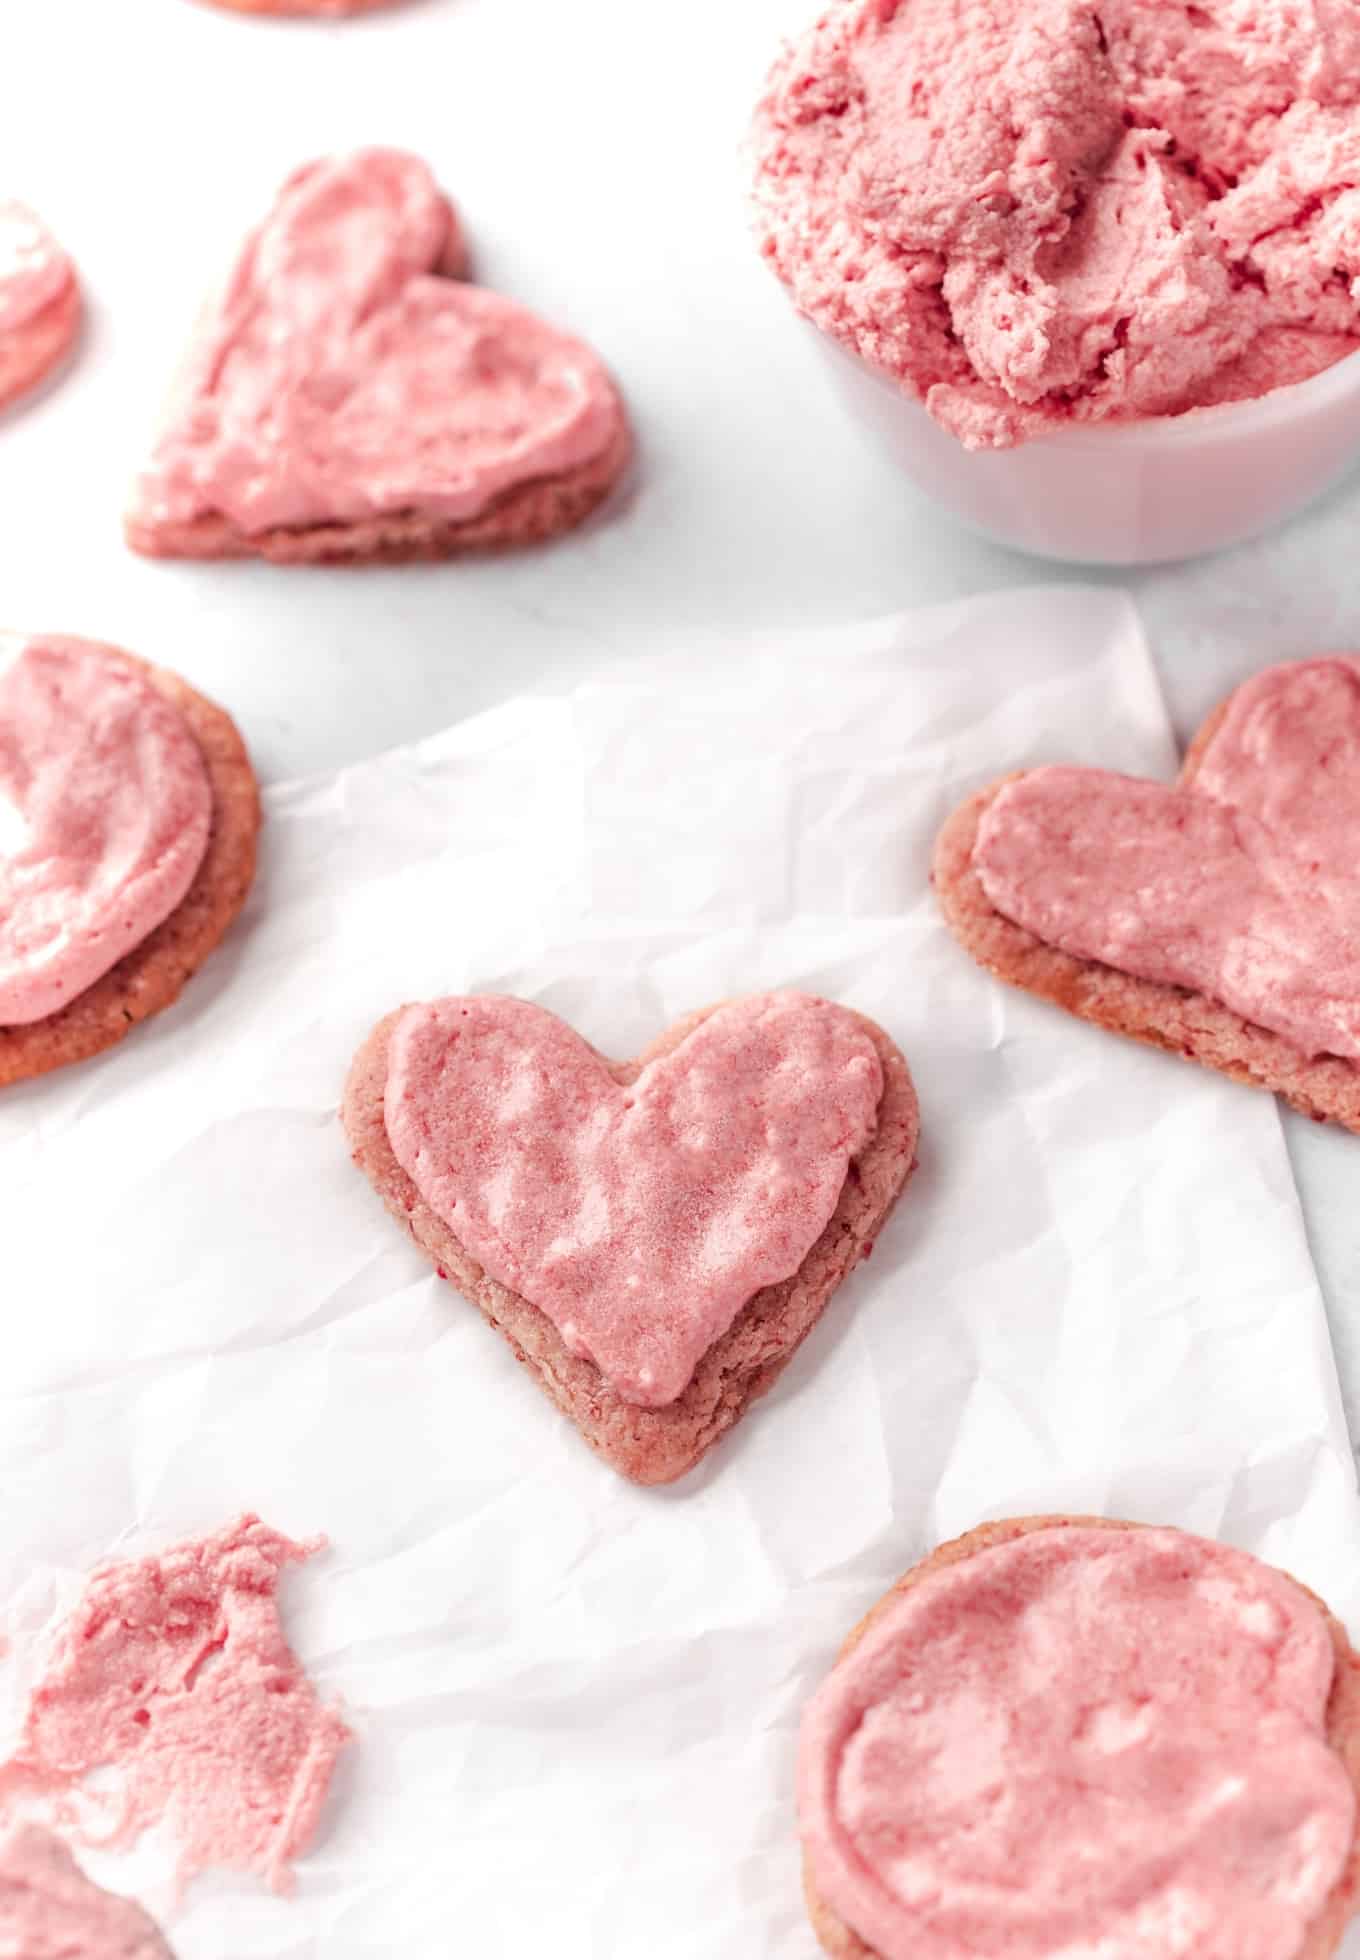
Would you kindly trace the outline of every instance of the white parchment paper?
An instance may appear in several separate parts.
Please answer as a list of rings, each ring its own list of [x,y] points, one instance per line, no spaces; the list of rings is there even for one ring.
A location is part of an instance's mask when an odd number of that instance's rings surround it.
[[[1289,1566],[1360,1626],[1360,1546],[1351,1465],[1323,1317],[1272,1100],[1096,1032],[990,982],[952,942],[927,890],[936,826],[969,788],[1014,764],[1068,758],[1165,775],[1175,758],[1133,611],[1109,593],[1039,590],[802,639],[689,649],[559,699],[525,700],[340,775],[272,791],[262,878],[245,922],[177,1006],[110,1056],[2,1098],[5,1369],[0,1391],[0,1585],[13,1647],[1,1683],[11,1721],[34,1666],[34,1636],[98,1557],[151,1549],[251,1506],[285,1531],[330,1533],[332,1552],[286,1582],[288,1630],[324,1692],[343,1697],[359,1736],[291,1902],[234,1879],[199,1880],[168,1927],[182,1960],[374,1956],[579,1960],[809,1960],[790,1797],[799,1708],[854,1619],[932,1542],[990,1516],[1076,1506],[1216,1533]],[[563,1013],[603,1050],[625,1055],[693,1005],[781,983],[822,991],[880,1019],[909,1055],[923,1102],[922,1166],[892,1223],[767,1401],[682,1485],[641,1493],[596,1462],[476,1314],[408,1246],[349,1162],[335,1109],[349,1057],[371,1022],[400,1000],[467,988],[516,991]],[[89,1863],[102,1878],[164,1904],[165,1848]]]

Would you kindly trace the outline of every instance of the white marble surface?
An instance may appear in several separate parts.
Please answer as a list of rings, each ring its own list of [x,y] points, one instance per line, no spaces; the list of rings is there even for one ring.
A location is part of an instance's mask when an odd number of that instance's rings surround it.
[[[842,418],[805,337],[748,241],[739,150],[748,111],[775,43],[813,11],[808,0],[692,0],[667,10],[621,0],[420,0],[342,27],[255,22],[179,0],[47,0],[22,10],[20,87],[8,78],[2,191],[27,197],[59,228],[89,279],[93,319],[77,366],[62,384],[0,424],[0,530],[6,622],[102,635],[176,666],[235,710],[270,780],[362,756],[522,692],[561,689],[604,663],[734,628],[822,624],[1062,575],[971,539],[903,484]],[[122,549],[116,513],[199,298],[286,171],[310,154],[367,140],[403,143],[427,155],[464,211],[479,276],[587,333],[618,369],[636,416],[642,455],[631,495],[610,519],[548,551],[475,564],[374,573],[147,565]],[[1360,644],[1360,479],[1274,537],[1213,560],[1129,575],[1183,737],[1226,689],[1272,658]],[[1350,1198],[1360,1144],[1287,1118],[1317,1259],[1326,1284],[1353,1435],[1360,1415],[1360,1214]]]

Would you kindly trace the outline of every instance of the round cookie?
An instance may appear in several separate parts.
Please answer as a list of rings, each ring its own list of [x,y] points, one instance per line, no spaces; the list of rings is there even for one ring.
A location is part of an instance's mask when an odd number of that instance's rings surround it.
[[[181,712],[202,753],[212,793],[212,821],[206,851],[186,896],[161,924],[94,983],[58,1011],[28,1024],[0,1026],[0,1087],[90,1057],[120,1040],[139,1022],[170,1005],[219,942],[245,902],[254,874],[261,814],[258,784],[241,736],[229,716],[171,671],[153,666],[117,648],[67,639],[56,644],[90,648],[138,673]]]
[[[1125,1533],[1147,1529],[1138,1523],[1083,1515],[1039,1515],[985,1524],[939,1547],[904,1574],[851,1631],[837,1657],[838,1664],[852,1654],[876,1623],[894,1608],[903,1595],[946,1568],[1034,1533],[1069,1527]],[[1326,1712],[1325,1739],[1339,1759],[1353,1788],[1360,1796],[1360,1658],[1352,1648],[1345,1628],[1311,1590],[1285,1574],[1281,1575],[1321,1613],[1335,1653],[1335,1673]],[[1340,1876],[1308,1930],[1307,1940],[1293,1960],[1324,1960],[1336,1950],[1360,1904],[1360,1836],[1358,1832]],[[803,1864],[804,1895],[812,1924],[822,1948],[835,1960],[883,1960],[828,1903],[819,1887],[810,1857],[805,1852]]]

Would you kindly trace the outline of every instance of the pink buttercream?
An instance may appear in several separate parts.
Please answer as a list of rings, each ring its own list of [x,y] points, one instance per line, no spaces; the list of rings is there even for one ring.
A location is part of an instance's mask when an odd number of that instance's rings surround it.
[[[1360,345],[1360,12],[1345,0],[1011,0],[835,0],[814,29],[778,62],[756,120],[757,198],[762,247],[806,315],[900,384],[970,447],[1003,446],[1075,421],[1160,415],[1247,396],[1311,375]]]
[[[563,474],[600,456],[618,435],[623,415],[609,376],[592,350],[503,296],[435,274],[462,261],[456,219],[423,162],[399,151],[369,150],[308,165],[288,180],[266,221],[247,239],[220,304],[203,330],[167,428],[135,493],[133,519],[153,525],[224,515],[245,533],[346,521],[411,510],[455,521],[477,516],[501,493],[534,479]]]
[[[1043,768],[1003,786],[982,817],[972,861],[995,909],[1051,946],[1143,978],[1196,990],[1284,1037],[1309,1056],[1332,1053],[1360,1061],[1360,715],[1360,659],[1332,658],[1270,668],[1236,692],[1188,787],[1176,788],[1080,768]]]
[[[146,1913],[131,1900],[108,1893],[83,1875],[65,1845],[49,1832],[30,1824],[14,1827],[0,1842],[0,1960],[172,1960],[169,1948]]]
[[[652,1061],[628,1087],[618,1085],[596,1052],[554,1015],[520,1000],[488,996],[449,999],[406,1009],[391,1040],[384,1118],[394,1154],[424,1197],[490,1275],[540,1308],[574,1352],[590,1357],[620,1394],[638,1405],[663,1406],[682,1394],[700,1358],[758,1290],[794,1274],[834,1213],[851,1160],[873,1133],[884,1081],[876,1049],[857,1018],[823,1000],[787,992],[735,1001],[706,1017],[675,1050]]]
[[[184,717],[136,668],[90,642],[0,635],[0,1025],[28,1024],[64,1007],[150,934],[182,901],[203,859],[212,820],[212,792],[201,751]]]
[[[70,289],[75,277],[71,261],[36,215],[23,205],[12,201],[0,201],[0,335],[29,324]]]
[[[803,1721],[799,1775],[801,1825],[819,1891],[883,1960],[1210,1960],[1296,1960],[1308,1924],[1341,1874],[1353,1838],[1355,1803],[1350,1782],[1323,1729],[1335,1655],[1323,1615],[1283,1576],[1246,1555],[1172,1530],[1114,1531],[1071,1526],[1041,1530],[929,1574],[895,1601],[822,1685]]]
[[[0,1772],[0,1794],[57,1799],[60,1821],[93,1843],[122,1845],[164,1819],[178,1843],[180,1878],[212,1866],[257,1871],[278,1891],[291,1884],[290,1865],[314,1834],[336,1757],[350,1735],[337,1712],[323,1706],[282,1633],[276,1592],[284,1567],[308,1559],[325,1541],[295,1544],[248,1516],[207,1538],[183,1542],[160,1555],[98,1568],[56,1641],[45,1671],[31,1696],[18,1749]],[[117,1788],[100,1832],[92,1834],[75,1797],[86,1777],[111,1768]]]

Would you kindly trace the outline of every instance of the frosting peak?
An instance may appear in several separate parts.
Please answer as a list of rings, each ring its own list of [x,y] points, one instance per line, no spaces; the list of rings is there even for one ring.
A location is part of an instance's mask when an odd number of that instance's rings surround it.
[[[1314,374],[1360,346],[1360,25],[1354,6],[1294,0],[1006,0],[832,0],[814,29],[778,61],[756,119],[758,221],[763,251],[812,321],[907,389],[969,447],[1003,446],[1080,421],[1161,415],[1256,394]]]

